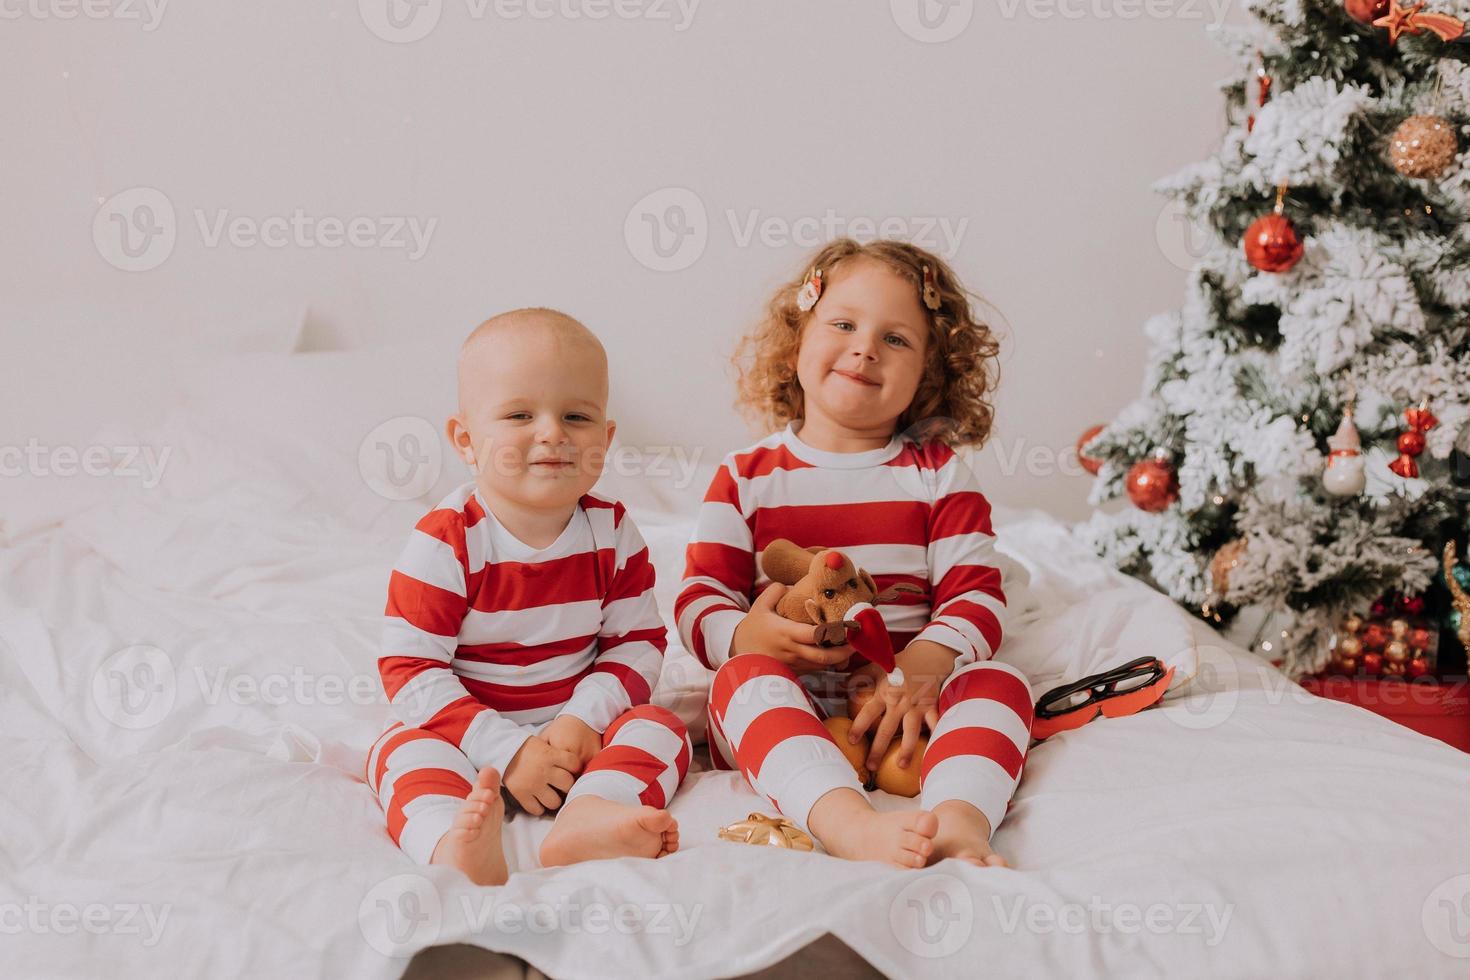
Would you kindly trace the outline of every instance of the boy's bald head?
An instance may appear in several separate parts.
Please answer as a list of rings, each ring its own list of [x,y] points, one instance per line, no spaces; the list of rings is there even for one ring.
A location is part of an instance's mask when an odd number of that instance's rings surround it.
[[[563,312],[541,307],[515,309],[490,318],[476,327],[462,344],[458,368],[459,405],[464,412],[471,400],[494,395],[482,388],[497,373],[486,369],[527,360],[544,364],[549,360],[564,364],[567,370],[576,373],[585,381],[587,399],[605,407],[608,396],[608,373],[606,352],[598,338],[581,322]]]
[[[463,343],[458,366],[460,412],[446,421],[447,436],[462,460],[475,471],[477,490],[500,521],[512,520],[528,534],[520,539],[536,548],[547,547],[566,526],[569,515],[601,475],[605,456],[617,427],[607,416],[608,360],[602,345],[586,327],[565,313],[543,308],[528,308],[502,314],[480,324]]]

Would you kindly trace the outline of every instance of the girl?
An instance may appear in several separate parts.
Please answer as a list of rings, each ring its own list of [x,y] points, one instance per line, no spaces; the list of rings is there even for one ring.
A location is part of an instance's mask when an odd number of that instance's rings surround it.
[[[725,459],[704,498],[675,614],[684,645],[716,673],[709,700],[711,754],[717,768],[739,768],[754,789],[838,856],[918,867],[952,856],[980,866],[1006,864],[989,843],[1019,779],[1032,721],[1032,695],[1023,674],[991,659],[1002,640],[1005,603],[987,502],[955,446],[984,444],[992,424],[997,344],[989,328],[976,320],[964,289],[944,261],[919,248],[898,242],[837,240],[820,250],[801,277],[777,291],[762,322],[741,344],[740,404],[780,431]],[[880,609],[893,641],[904,681],[892,686],[873,664],[852,671],[876,683],[876,694],[853,720],[851,740],[874,733],[868,767],[873,770],[896,737],[900,765],[921,764],[919,809],[878,813],[818,715],[818,694],[835,691],[833,668],[857,657],[850,646],[827,650],[813,645],[813,628],[783,619],[773,609],[785,588],[760,576],[759,554],[778,537],[805,547],[840,548],[875,578],[879,590],[904,582],[920,590]],[[921,761],[913,757],[924,727],[932,733]]]

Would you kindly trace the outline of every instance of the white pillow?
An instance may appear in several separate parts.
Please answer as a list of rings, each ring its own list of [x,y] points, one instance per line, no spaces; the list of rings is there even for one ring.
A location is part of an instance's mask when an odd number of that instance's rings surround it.
[[[456,352],[452,345],[428,342],[358,351],[255,355],[200,362],[183,381],[183,408],[193,424],[207,429],[218,441],[258,459],[283,479],[293,480],[314,497],[332,501],[335,510],[355,526],[367,526],[407,501],[424,510],[471,477],[448,443],[443,424],[455,407]]]
[[[189,376],[190,366],[234,361],[236,350],[270,351],[283,358],[294,346],[301,330],[301,308],[267,306],[233,316],[229,321],[213,319],[183,336],[118,309],[60,310],[42,323],[6,322],[5,357],[0,359],[0,390],[4,391],[5,412],[0,412],[0,477],[7,489],[0,534],[11,538],[106,501],[120,491],[154,489],[178,450],[143,435],[181,405],[180,378]]]

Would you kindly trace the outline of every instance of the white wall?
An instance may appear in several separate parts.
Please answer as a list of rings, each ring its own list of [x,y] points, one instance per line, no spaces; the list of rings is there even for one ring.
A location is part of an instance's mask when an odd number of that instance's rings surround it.
[[[434,338],[452,347],[479,318],[516,304],[555,304],[583,317],[608,343],[624,442],[700,446],[715,457],[750,437],[733,412],[725,357],[776,281],[799,267],[809,247],[738,240],[751,217],[791,228],[801,217],[903,221],[915,233],[929,218],[963,230],[953,263],[1009,320],[997,439],[981,456],[994,499],[1077,516],[1085,511],[1086,480],[1024,465],[1028,448],[1054,456],[1136,393],[1142,373],[1142,320],[1182,299],[1181,232],[1157,234],[1162,202],[1147,190],[1153,180],[1212,151],[1224,124],[1216,83],[1229,66],[1207,35],[1222,0],[950,0],[965,30],[941,44],[911,38],[913,0],[702,0],[686,25],[688,0],[618,0],[639,17],[591,19],[597,0],[418,0],[423,39],[399,44],[374,35],[388,0],[190,2],[142,0],[23,0],[0,0],[0,137],[6,178],[0,188],[0,339],[12,372],[83,344],[117,350],[119,372],[167,347],[251,348],[282,343],[299,310],[309,307],[304,347],[347,349]],[[381,232],[396,215],[434,226],[421,258],[392,247],[274,247],[207,240],[220,217],[258,222],[300,210],[314,219],[368,217]],[[175,214],[173,251],[148,271],[124,271],[110,211],[132,213],[133,197],[109,203],[93,236],[99,204],[134,186],[159,190]],[[688,188],[704,212],[702,254],[691,237],[675,271],[660,272],[635,204],[664,188]],[[645,208],[660,216],[674,199],[666,192]],[[146,265],[165,253],[162,236],[141,257]],[[1121,17],[1144,6],[1166,16]],[[86,392],[56,393],[85,407]]]

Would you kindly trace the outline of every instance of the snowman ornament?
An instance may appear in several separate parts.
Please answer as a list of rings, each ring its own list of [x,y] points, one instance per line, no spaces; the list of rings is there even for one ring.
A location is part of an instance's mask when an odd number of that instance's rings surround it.
[[[1353,409],[1349,405],[1335,434],[1328,439],[1331,452],[1322,479],[1324,488],[1332,495],[1340,497],[1349,497],[1361,494],[1366,486],[1365,460],[1362,454],[1360,436],[1352,421]]]

